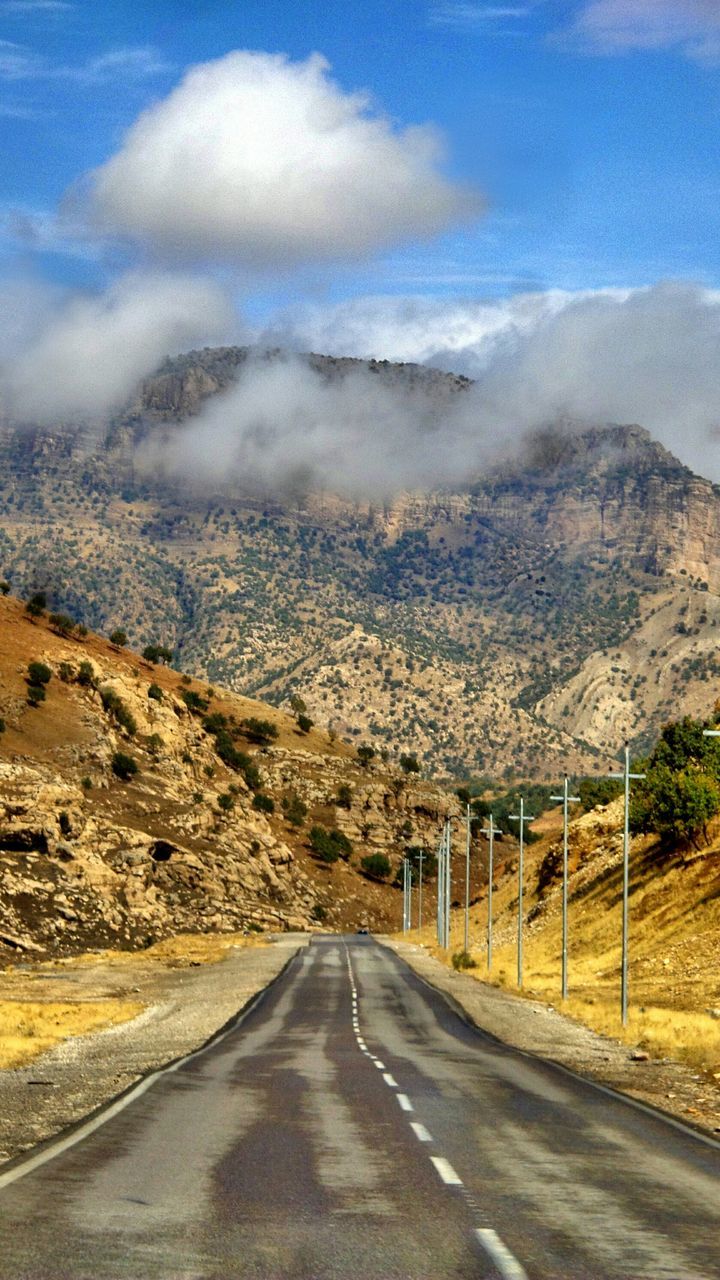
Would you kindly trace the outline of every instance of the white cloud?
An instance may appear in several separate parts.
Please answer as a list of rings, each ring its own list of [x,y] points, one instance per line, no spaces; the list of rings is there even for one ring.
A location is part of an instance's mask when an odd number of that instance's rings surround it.
[[[345,93],[329,76],[327,62],[318,54],[295,64],[283,56],[237,51],[217,61],[195,67],[167,98],[145,111],[130,130],[119,152],[92,175],[91,211],[100,229],[138,240],[173,258],[225,258],[262,268],[361,257],[409,237],[432,237],[453,220],[476,210],[478,202],[443,179],[438,169],[441,148],[435,131],[426,127],[399,129],[373,111],[364,95]]]
[[[0,10],[0,15],[16,15],[47,14],[51,15],[70,12],[75,9],[75,5],[62,0],[3,0]]]
[[[233,332],[234,316],[225,296],[215,284],[192,277],[133,273],[115,282],[104,295],[63,295],[53,290],[20,282],[5,286],[1,310],[5,319],[0,341],[0,390],[7,410],[18,420],[41,422],[100,416],[123,405],[141,377],[153,371],[164,357],[202,342],[226,340]]]
[[[561,35],[584,49],[605,54],[620,54],[635,50],[657,50],[667,48],[680,48],[689,58],[712,63],[720,61],[720,7],[717,0],[591,0],[583,5],[573,21]]]
[[[527,16],[531,11],[529,5],[482,5],[470,3],[440,3],[432,6],[429,15],[430,25],[463,28],[482,28],[494,22],[509,19],[514,19]]]
[[[78,64],[55,64],[26,46],[0,39],[0,79],[12,81],[63,81],[80,85],[95,85],[114,82],[119,77],[140,80],[169,71],[171,65],[152,47],[128,47],[109,51]]]
[[[438,479],[457,472],[457,459],[463,457],[466,475],[492,450],[501,451],[523,439],[526,432],[565,418],[581,424],[639,423],[698,472],[720,482],[720,294],[685,285],[666,285],[637,290],[522,295],[500,302],[384,298],[364,299],[339,305],[324,315],[319,307],[293,313],[262,337],[292,343],[296,349],[418,362],[453,370],[478,380],[471,397],[459,400],[462,418],[445,418],[440,434],[423,440],[423,474],[429,473],[434,445]],[[379,458],[388,450],[396,461],[387,471],[399,483],[414,484],[419,469],[414,464],[414,435],[404,428],[393,437],[393,423],[408,421],[400,413],[386,416],[391,427],[381,426],[376,439]]]

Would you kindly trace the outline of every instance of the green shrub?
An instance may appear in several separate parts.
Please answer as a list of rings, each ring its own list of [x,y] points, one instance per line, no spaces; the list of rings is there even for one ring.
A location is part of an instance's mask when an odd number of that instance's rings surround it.
[[[122,781],[127,781],[139,772],[139,768],[134,758],[120,751],[116,751],[113,755],[111,762],[111,767],[114,774]]]
[[[76,679],[78,684],[85,687],[97,688],[97,678],[91,662],[87,660],[81,661]]]
[[[46,690],[44,686],[40,685],[29,685],[27,692],[27,700],[30,706],[35,707],[39,706],[46,699]]]
[[[68,661],[60,661],[58,668],[58,677],[65,683],[70,683],[75,679],[76,673],[75,668]]]
[[[368,764],[376,755],[374,748],[368,745],[362,745],[357,748],[357,755],[361,765],[363,768],[367,768]]]
[[[43,616],[47,605],[47,598],[45,592],[36,592],[30,598],[25,605],[27,614],[34,618]]]
[[[286,820],[294,827],[299,828],[303,826],[308,812],[307,806],[295,792],[289,796],[283,798],[282,805]]]
[[[195,691],[185,689],[181,691],[181,698],[190,711],[198,713],[205,712],[208,708],[208,701]]]
[[[4,719],[0,717],[0,734],[4,733],[6,730],[6,723]]]
[[[49,615],[48,621],[52,628],[59,634],[66,637],[72,634],[76,626],[75,622],[69,615],[61,613],[53,613]]]
[[[328,863],[335,862],[339,857],[348,858],[352,853],[352,845],[347,836],[336,830],[328,830],[319,825],[311,827],[309,838],[310,845],[314,853],[322,860]]]
[[[91,790],[93,785],[92,780],[89,776],[84,776],[81,780],[81,785],[84,790],[87,791]]]
[[[148,698],[160,702],[163,700],[163,692],[160,686],[154,683],[153,683],[148,687],[147,694]]]
[[[341,784],[338,789],[336,800],[336,805],[350,811],[352,805],[352,797],[353,795],[351,787],[347,784]]]
[[[4,596],[8,596],[10,589],[10,583],[3,579],[0,583],[0,593]]]
[[[275,724],[268,720],[259,719],[255,717],[250,717],[242,720],[242,726],[244,734],[251,741],[260,744],[267,744],[277,738],[278,734],[278,730]]]
[[[312,729],[314,722],[310,717],[303,713],[297,715],[297,724],[298,728],[303,734],[307,734]]]
[[[229,812],[234,808],[235,802],[233,796],[226,792],[220,794],[217,799],[218,807],[224,812]]]
[[[320,902],[313,905],[310,913],[311,919],[320,923],[327,919],[327,910]]]
[[[452,954],[452,965],[455,970],[463,970],[477,968],[477,963],[467,951],[462,950]]]
[[[117,647],[122,648],[126,646],[128,642],[128,637],[126,633],[123,629],[118,628],[111,632],[109,638],[110,642]]]
[[[373,879],[381,880],[387,878],[391,870],[391,865],[387,856],[380,853],[375,853],[361,858],[360,866],[364,874]]]
[[[253,798],[252,807],[256,810],[267,813],[274,813],[275,807],[274,801],[268,796],[261,793],[256,793]]]
[[[402,754],[399,760],[400,767],[404,773],[408,774],[415,773],[420,773],[420,766],[415,754]]]
[[[37,661],[33,661],[28,664],[28,682],[33,685],[47,685],[52,677],[52,670],[44,663]]]

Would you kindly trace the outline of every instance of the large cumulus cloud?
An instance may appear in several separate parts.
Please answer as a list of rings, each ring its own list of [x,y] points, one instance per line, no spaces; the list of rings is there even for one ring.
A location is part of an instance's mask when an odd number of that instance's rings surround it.
[[[297,63],[281,55],[236,51],[218,60],[194,67],[168,97],[147,110],[132,126],[119,151],[91,175],[90,208],[99,228],[149,245],[157,252],[183,258],[224,259],[266,268],[361,257],[404,239],[436,235],[452,220],[478,207],[474,199],[444,179],[439,170],[440,140],[430,127],[397,128],[373,110],[365,95],[344,92],[328,75],[328,64],[319,54]]]

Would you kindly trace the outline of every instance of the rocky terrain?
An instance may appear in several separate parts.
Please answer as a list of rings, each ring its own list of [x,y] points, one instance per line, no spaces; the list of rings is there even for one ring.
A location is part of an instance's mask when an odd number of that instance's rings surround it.
[[[138,947],[179,931],[280,930],[318,927],[394,926],[401,914],[400,893],[385,880],[371,880],[361,873],[360,858],[374,851],[388,854],[394,870],[406,844],[435,842],[440,822],[458,803],[434,785],[374,759],[362,764],[354,747],[311,727],[303,733],[296,720],[280,711],[209,687],[160,663],[154,664],[97,636],[65,635],[44,616],[32,619],[21,603],[7,596],[0,602],[0,954],[62,954],[93,946]],[[308,840],[313,827],[342,832],[348,841],[334,862],[325,862]],[[34,706],[29,665],[35,661],[46,669],[45,697]],[[139,772],[123,778],[127,757]],[[244,723],[265,722],[264,736]],[[227,738],[218,737],[217,724],[225,722]]]
[[[136,646],[160,639],[176,651],[182,665],[212,682],[286,706],[291,694],[301,694],[312,717],[341,737],[370,740],[394,757],[415,750],[431,775],[546,775],[606,768],[625,738],[645,747],[681,702],[690,713],[705,704],[707,681],[715,676],[720,602],[720,497],[715,486],[690,472],[639,427],[556,428],[527,441],[524,454],[476,477],[462,492],[403,493],[384,505],[343,502],[329,494],[278,495],[241,491],[235,483],[214,494],[160,480],[137,470],[138,449],[154,432],[170,432],[243,373],[249,352],[228,347],[180,356],[143,383],[131,404],[109,423],[60,423],[51,430],[5,422],[0,429],[0,570],[20,595],[44,587],[54,608],[63,609],[105,633],[123,626]],[[431,405],[440,420],[446,404],[467,392],[467,380],[415,366],[372,362],[364,366],[379,380]],[[312,356],[308,361],[324,379],[339,380],[363,363]]]

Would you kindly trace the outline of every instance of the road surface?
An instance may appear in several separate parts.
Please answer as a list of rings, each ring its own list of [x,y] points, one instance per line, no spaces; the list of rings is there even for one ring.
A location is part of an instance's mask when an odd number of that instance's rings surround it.
[[[468,1026],[396,956],[365,937],[315,939],[226,1037],[146,1085],[72,1145],[52,1147],[0,1176],[0,1276],[5,1280],[234,1280],[235,1276],[267,1280],[551,1280],[720,1280],[720,1146],[542,1062],[500,1045]]]

